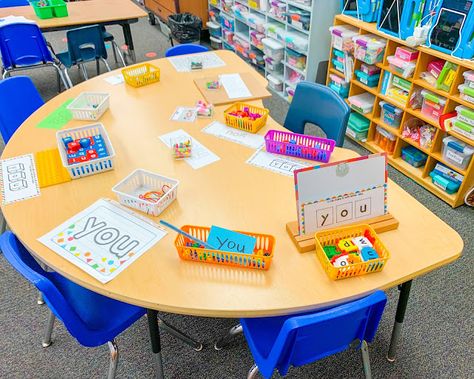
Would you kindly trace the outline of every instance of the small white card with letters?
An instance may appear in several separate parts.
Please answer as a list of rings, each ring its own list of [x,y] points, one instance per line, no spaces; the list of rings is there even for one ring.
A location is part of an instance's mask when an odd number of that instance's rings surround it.
[[[177,107],[170,119],[171,121],[188,122],[193,122],[196,120],[197,116],[197,112],[196,108],[182,107]]]
[[[28,199],[34,197],[39,196],[40,192],[36,169],[34,161],[33,154],[29,154],[2,160],[0,168],[2,184],[2,196],[3,204],[7,204]]]
[[[276,173],[287,176],[293,176],[294,171],[310,166],[307,162],[301,161],[284,156],[270,153],[262,149],[255,151],[255,153],[245,162],[251,165],[275,172]]]
[[[216,120],[202,129],[202,132],[233,142],[246,146],[250,148],[257,149],[263,146],[264,142],[264,137],[260,135],[256,134],[249,133],[244,131],[229,127],[217,121]]]
[[[299,231],[300,235],[305,234],[311,234],[319,230],[331,228],[350,223],[361,222],[366,219],[383,215],[387,213],[387,161],[385,152],[346,160],[297,170],[294,174]]]

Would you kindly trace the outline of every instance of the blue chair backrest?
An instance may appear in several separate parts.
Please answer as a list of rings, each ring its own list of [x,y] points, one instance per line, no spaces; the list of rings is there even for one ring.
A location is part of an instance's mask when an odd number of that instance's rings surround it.
[[[103,37],[103,31],[100,25],[94,25],[90,26],[87,26],[70,30],[67,32],[68,50],[73,64],[83,61],[87,61],[102,58],[107,59],[107,53]]]
[[[12,7],[21,6],[25,6],[29,5],[29,4],[28,0],[0,0],[0,8]]]
[[[43,101],[30,78],[25,76],[16,76],[0,81],[0,131],[5,145],[21,124],[35,111],[45,103]]]
[[[305,124],[310,123],[314,124],[322,129],[328,138],[336,141],[336,145],[340,147],[343,145],[345,133],[350,112],[350,108],[336,92],[329,88],[320,84],[303,81],[297,84],[294,96],[285,120],[284,127],[295,133],[304,134]]]
[[[165,57],[169,57],[182,55],[193,54],[207,52],[210,50],[206,47],[201,45],[193,44],[180,44],[182,45],[177,45],[169,48],[165,53]]]
[[[299,366],[318,360],[330,355],[346,350],[354,340],[363,340],[370,342],[374,339],[387,299],[383,291],[378,291],[364,298],[317,313],[293,317],[286,320],[278,337],[276,343],[281,342],[281,352],[277,367],[282,375],[286,374],[290,365]]]
[[[17,67],[35,65],[54,62],[53,58],[46,44],[44,37],[39,28],[36,24],[28,23],[12,23],[0,27],[0,52],[4,68],[8,69]]]

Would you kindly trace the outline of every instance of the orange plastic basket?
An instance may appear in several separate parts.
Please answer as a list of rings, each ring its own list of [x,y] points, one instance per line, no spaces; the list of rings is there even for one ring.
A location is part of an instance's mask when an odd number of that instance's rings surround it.
[[[264,108],[260,108],[252,105],[239,102],[237,102],[230,107],[224,111],[225,121],[228,126],[243,130],[247,132],[256,133],[266,124],[269,112],[269,110]],[[246,108],[248,108],[249,112],[259,114],[263,116],[253,121],[241,118],[229,114],[238,111],[242,111]]]
[[[366,224],[357,225],[322,231],[315,233],[316,245],[316,253],[325,271],[332,280],[342,279],[382,271],[386,263],[390,256],[389,252],[379,238],[371,226]],[[364,235],[365,230],[368,230],[375,241],[373,246],[380,258],[353,264],[342,267],[336,267],[330,262],[323,249],[327,245],[336,245],[340,239],[352,238]]]
[[[159,68],[148,63],[143,63],[122,69],[123,76],[126,83],[134,87],[139,87],[147,85],[152,83],[159,82],[160,78],[160,70]]]
[[[193,241],[178,233],[175,243],[176,248],[181,259],[198,262],[211,263],[235,267],[265,270],[269,269],[272,261],[275,242],[275,238],[271,235],[243,232],[238,232],[244,234],[257,238],[257,242],[254,250],[254,254],[245,254],[208,249],[204,248],[192,247]],[[181,229],[194,237],[206,242],[209,235],[210,228],[198,226],[185,225]]]

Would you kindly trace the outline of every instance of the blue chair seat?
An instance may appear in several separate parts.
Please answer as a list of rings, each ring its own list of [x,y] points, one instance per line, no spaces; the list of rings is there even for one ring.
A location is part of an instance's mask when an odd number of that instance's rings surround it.
[[[69,69],[77,63],[90,61],[95,59],[96,54],[94,49],[92,48],[82,48],[81,51],[81,59],[78,59],[75,63],[72,59],[71,55],[67,52],[63,52],[56,54],[56,56],[61,63],[66,67]]]
[[[166,50],[165,57],[170,57],[184,55],[207,52],[210,50],[206,47],[201,45],[193,44],[180,44],[182,45],[177,45],[170,48]]]

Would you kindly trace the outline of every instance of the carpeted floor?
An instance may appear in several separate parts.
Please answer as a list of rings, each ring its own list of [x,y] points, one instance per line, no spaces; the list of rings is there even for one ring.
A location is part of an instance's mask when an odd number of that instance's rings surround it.
[[[474,211],[465,206],[453,209],[397,171],[390,168],[390,177],[433,212],[458,231],[465,241],[464,256],[453,264],[417,279],[413,285],[397,362],[389,363],[385,357],[391,333],[398,293],[396,289],[388,290],[389,301],[376,338],[370,347],[373,378],[450,378],[463,379],[474,378],[474,344],[472,340],[474,329],[474,276],[473,243],[474,229]],[[53,345],[47,349],[43,349],[40,342],[47,315],[46,306],[36,306],[36,291],[7,264],[0,254],[0,378],[102,378],[106,376],[108,364],[108,347],[90,349],[81,347],[67,332],[62,325],[56,324]],[[213,342],[235,324],[237,320],[200,318],[168,314],[162,314],[163,318],[207,344],[203,351],[195,352],[167,334],[162,333],[164,367],[167,378],[218,379],[244,378],[253,361],[243,337],[239,337],[226,349],[217,352],[212,348]],[[119,378],[151,378],[155,370],[150,350],[146,318],[142,319],[118,338],[121,355],[117,374]],[[288,378],[363,378],[363,372],[359,352],[348,351],[301,368],[291,368]],[[154,52],[161,58],[169,44],[156,27],[150,26],[145,19],[132,26],[138,61],[147,60],[145,53]],[[55,95],[56,77],[53,71],[37,70],[29,73],[46,101]],[[265,103],[277,121],[282,122],[289,105],[275,95]],[[56,32],[45,35],[57,51],[65,50],[64,32]],[[122,35],[120,27],[109,28],[120,44]],[[362,149],[348,141],[346,147],[364,153]],[[70,73],[74,82],[80,81],[77,69]],[[89,70],[92,76],[96,66],[90,65]],[[108,58],[113,68],[113,58]]]

